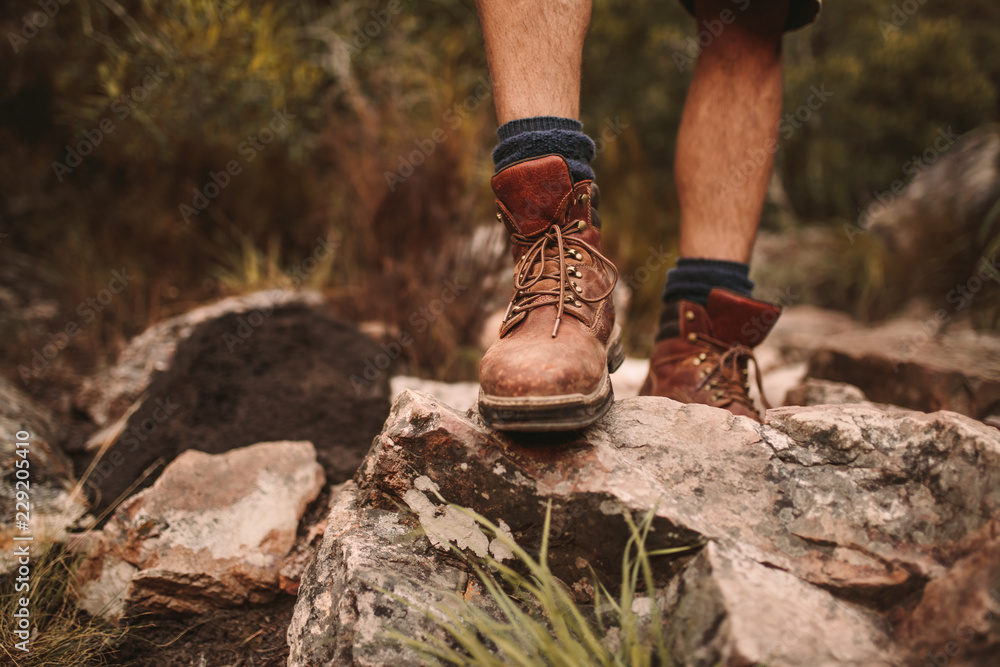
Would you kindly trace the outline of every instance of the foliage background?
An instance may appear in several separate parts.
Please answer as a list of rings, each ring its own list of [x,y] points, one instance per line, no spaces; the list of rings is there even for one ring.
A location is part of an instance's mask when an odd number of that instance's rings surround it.
[[[45,373],[86,370],[103,362],[146,325],[215,297],[294,282],[289,277],[325,236],[337,249],[305,282],[325,290],[338,312],[359,322],[380,322],[388,339],[405,330],[415,336],[402,361],[411,371],[444,378],[473,377],[483,317],[497,304],[494,274],[501,268],[488,185],[496,118],[483,84],[488,74],[472,0],[296,2],[257,0],[69,0],[25,43],[11,43],[37,5],[0,0],[4,53],[0,63],[0,234],[2,367],[10,373],[77,313],[77,305],[105,288],[112,270],[125,267],[136,277]],[[885,28],[900,3],[872,0],[830,0],[817,24],[786,37],[786,110],[803,104],[812,85],[825,85],[835,96],[781,144],[775,175],[788,198],[768,201],[762,229],[787,232],[807,227],[837,229],[901,175],[901,164],[932,143],[940,127],[963,133],[998,118],[1000,79],[1000,6],[992,0],[923,4],[896,29]],[[609,122],[625,129],[604,147],[595,164],[602,188],[608,253],[626,276],[644,263],[651,247],[673,248],[678,216],[671,157],[691,67],[678,66],[678,54],[691,55],[695,23],[675,1],[595,0],[591,34],[585,47],[583,101],[585,128],[596,134]],[[842,307],[871,292],[860,248],[846,245],[828,257],[833,266],[854,268],[807,300]],[[662,284],[662,273],[643,283],[632,301],[632,350],[642,352]],[[244,168],[206,209],[186,222],[178,208],[233,158]],[[57,178],[52,165],[107,117],[116,127],[73,172]],[[413,331],[411,315],[435,299],[447,278],[470,287],[422,332]],[[237,147],[267,124],[277,108],[295,117],[252,162],[244,162]],[[411,175],[391,189],[385,178],[439,128],[446,137]],[[124,119],[114,115],[115,101],[141,84],[149,66],[169,73]],[[876,305],[871,299],[855,306],[860,314]]]

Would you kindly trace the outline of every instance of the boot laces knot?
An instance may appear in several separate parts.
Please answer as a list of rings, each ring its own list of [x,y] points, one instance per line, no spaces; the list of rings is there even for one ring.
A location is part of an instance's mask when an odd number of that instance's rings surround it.
[[[715,341],[704,341],[702,335],[697,335],[698,340],[707,343],[709,363],[713,363],[711,370],[704,374],[696,388],[700,390],[707,385],[718,389],[718,398],[739,403],[751,409],[755,408],[748,394],[749,384],[739,376],[746,373],[746,369],[750,361],[754,363],[755,378],[760,397],[765,410],[771,408],[764,393],[760,368],[752,349],[742,344],[733,344],[721,355],[717,350],[722,344]]]

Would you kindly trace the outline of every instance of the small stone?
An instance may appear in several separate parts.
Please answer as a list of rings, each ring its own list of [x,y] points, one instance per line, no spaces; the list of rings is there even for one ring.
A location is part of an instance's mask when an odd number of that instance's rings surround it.
[[[130,609],[158,612],[202,613],[218,608],[268,601],[279,591],[279,569],[294,544],[298,523],[309,503],[317,497],[325,481],[311,442],[276,442],[258,444],[214,456],[189,449],[172,462],[153,486],[133,496],[116,510],[79,574],[80,607],[113,618]]]
[[[865,395],[859,388],[846,383],[808,378],[799,385],[788,391],[784,403],[787,406],[863,404],[868,402]]]

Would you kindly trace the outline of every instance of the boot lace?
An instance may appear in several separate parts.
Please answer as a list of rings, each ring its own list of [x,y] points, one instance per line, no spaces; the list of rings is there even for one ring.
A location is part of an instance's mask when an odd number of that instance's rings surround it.
[[[505,322],[514,314],[530,311],[541,306],[557,304],[557,312],[552,334],[553,339],[557,335],[566,304],[582,307],[583,302],[594,304],[599,302],[611,295],[618,278],[618,273],[613,263],[591,245],[578,236],[586,227],[582,220],[553,225],[540,237],[528,237],[515,233],[510,237],[513,242],[525,245],[532,244],[519,261],[515,271],[514,293],[504,318]],[[579,262],[585,258],[579,249],[584,249],[611,278],[610,285],[603,293],[589,297],[583,295],[583,288],[573,279],[584,277],[578,266],[567,260]],[[545,279],[554,280],[558,286],[544,290],[537,286]],[[549,297],[556,297],[555,302]]]
[[[707,386],[716,390],[714,397],[718,400],[724,398],[741,404],[750,409],[755,409],[749,395],[749,381],[741,381],[740,375],[745,363],[754,362],[755,378],[761,401],[766,411],[772,407],[765,397],[759,365],[751,348],[741,344],[733,344],[720,356],[716,349],[712,349],[711,358],[706,354],[706,360],[710,362],[715,361],[714,365],[703,377],[696,388],[700,390]],[[722,345],[705,340],[711,348]]]

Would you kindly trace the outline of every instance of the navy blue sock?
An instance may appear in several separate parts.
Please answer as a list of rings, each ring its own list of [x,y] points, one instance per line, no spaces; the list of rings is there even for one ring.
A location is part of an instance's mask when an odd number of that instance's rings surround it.
[[[595,178],[589,163],[595,156],[595,144],[582,130],[582,124],[576,120],[551,116],[540,116],[511,121],[501,126],[497,132],[500,143],[492,153],[496,171],[516,162],[551,154],[562,155],[567,161],[573,182]]]
[[[669,271],[662,298],[665,303],[684,299],[706,305],[710,291],[714,288],[722,287],[752,298],[754,284],[749,278],[749,264],[721,260],[681,258],[677,262],[677,266]]]

